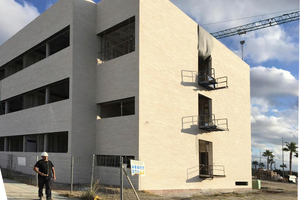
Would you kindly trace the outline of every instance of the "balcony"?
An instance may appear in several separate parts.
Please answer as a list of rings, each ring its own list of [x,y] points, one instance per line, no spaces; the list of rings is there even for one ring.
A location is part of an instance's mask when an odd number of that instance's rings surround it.
[[[200,129],[211,132],[214,131],[228,131],[228,122],[227,118],[215,119],[215,115],[213,114],[204,114],[199,116],[199,129]]]
[[[203,179],[210,178],[212,179],[216,177],[226,177],[225,172],[225,167],[222,165],[206,165],[200,164],[199,167],[199,178]]]
[[[215,77],[215,70],[214,68],[210,68],[212,69],[203,70],[199,72],[198,80],[198,84],[208,90],[215,90],[219,89],[228,88],[228,80],[227,76],[216,78]]]

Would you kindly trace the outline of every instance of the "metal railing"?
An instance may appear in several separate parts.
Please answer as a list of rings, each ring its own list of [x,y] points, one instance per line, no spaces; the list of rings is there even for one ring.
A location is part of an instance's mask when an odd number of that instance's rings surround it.
[[[228,130],[228,122],[227,118],[225,118],[215,119],[215,115],[213,114],[202,114],[204,115],[199,115],[199,127],[200,129],[215,130]]]

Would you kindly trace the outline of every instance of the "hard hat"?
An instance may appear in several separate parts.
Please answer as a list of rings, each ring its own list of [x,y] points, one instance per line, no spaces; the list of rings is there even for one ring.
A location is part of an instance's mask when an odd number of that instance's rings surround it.
[[[49,156],[47,152],[43,152],[42,151],[41,156]]]

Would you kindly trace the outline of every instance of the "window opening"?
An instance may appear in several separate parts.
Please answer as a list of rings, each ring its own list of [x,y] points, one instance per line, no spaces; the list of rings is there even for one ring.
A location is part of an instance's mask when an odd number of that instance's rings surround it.
[[[40,134],[36,135],[26,135],[25,138],[25,151],[28,152],[43,152],[44,150],[44,135]]]
[[[101,40],[101,45],[100,60],[103,62],[110,60],[129,53],[134,51],[135,49],[135,17],[131,17],[131,18],[124,21],[116,25],[100,34]]]
[[[45,146],[49,147],[47,149],[48,152],[59,152],[66,153],[68,150],[68,132],[62,132],[58,133],[52,133],[47,135],[47,145]]]
[[[5,77],[5,68],[4,67],[0,69],[0,81],[4,79]]]
[[[19,58],[15,60],[5,66],[5,77],[7,77],[22,70],[23,68],[23,58]]]
[[[0,115],[4,115],[5,113],[5,102],[0,102]]]
[[[131,98],[125,99],[109,102],[104,103],[100,104],[100,118],[106,118],[122,116],[133,115],[135,114],[135,98],[133,97]]]
[[[23,152],[23,136],[13,136],[11,137],[7,137],[8,141],[8,147],[9,151]]]
[[[46,90],[45,89],[41,89],[36,91],[30,92],[24,95],[24,109],[25,109],[42,105],[46,104],[45,103],[46,94]]]
[[[208,98],[204,96],[200,95],[199,96],[199,125],[202,126],[208,126],[212,125],[211,112],[211,99]]]
[[[2,137],[0,139],[0,151],[4,151],[4,147],[5,139],[6,138]]]
[[[229,130],[228,127],[228,122],[227,118],[222,118],[216,119],[214,114],[212,114],[212,100],[204,96],[199,94],[199,101],[198,99],[199,104],[198,108],[199,122],[198,124],[200,129],[207,131],[225,131]]]
[[[114,167],[120,167],[120,156],[116,155],[97,155],[97,166]],[[127,168],[130,168],[130,160],[134,160],[134,156],[122,156],[123,158],[123,164],[127,164]]]
[[[49,86],[49,92],[50,96],[49,99],[49,103],[51,103],[67,99],[69,98],[69,80],[68,80],[61,82],[51,86]]]
[[[46,44],[40,46],[34,50],[30,52],[26,55],[24,56],[25,60],[25,67],[27,67],[38,62],[43,59],[46,58]]]
[[[212,171],[212,142],[205,141],[203,140],[199,140],[199,172],[200,176],[208,177],[213,175],[211,169]]]
[[[55,38],[50,41],[49,41],[48,45],[49,43],[49,51],[50,49],[49,55],[55,54],[56,52],[60,51],[65,48],[69,46],[70,44],[70,30],[68,30],[64,32]]]
[[[8,99],[8,104],[9,110],[8,108],[8,113],[10,113],[18,111],[23,110],[23,100],[24,102],[23,96],[18,96],[9,100]]]

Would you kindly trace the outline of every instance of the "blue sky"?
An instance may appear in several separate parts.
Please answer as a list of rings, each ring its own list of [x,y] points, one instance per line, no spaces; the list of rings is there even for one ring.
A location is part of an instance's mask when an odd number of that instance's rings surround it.
[[[285,142],[294,142],[298,143],[298,108],[299,84],[299,21],[289,23],[248,33],[244,35],[220,39],[220,41],[239,56],[241,57],[241,53],[240,40],[245,40],[244,49],[244,61],[250,66],[251,82],[251,116],[252,138],[252,160],[260,160],[259,152],[267,150],[273,151],[277,168],[281,163],[281,141],[283,136]],[[249,1],[233,0],[228,1],[220,0],[170,0],[179,8],[209,32],[214,32],[281,15],[287,13],[295,11],[299,9],[299,0],[294,0],[285,1],[283,0],[253,0]],[[59,0],[0,0],[0,45],[19,30]],[[298,159],[293,158],[293,170],[297,170],[298,166]],[[285,163],[288,167],[288,153],[285,153]],[[265,163],[266,159],[262,157],[261,161]],[[96,3],[101,0],[95,0]]]

